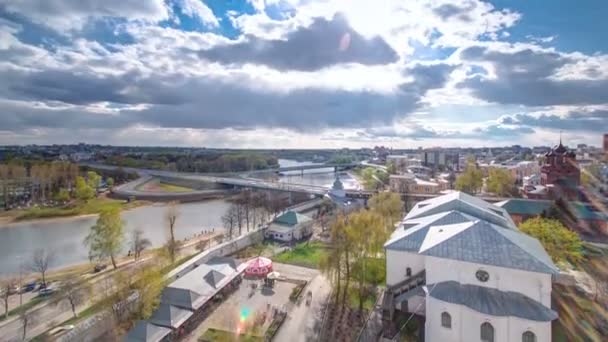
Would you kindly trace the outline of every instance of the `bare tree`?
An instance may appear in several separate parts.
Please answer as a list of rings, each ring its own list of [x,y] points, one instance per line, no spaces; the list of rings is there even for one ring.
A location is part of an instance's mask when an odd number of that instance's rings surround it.
[[[26,307],[22,306],[20,311],[19,309],[19,319],[22,325],[22,340],[26,341],[27,334],[27,330],[28,326],[35,322],[37,316],[36,311],[32,310],[28,310]]]
[[[134,259],[134,260],[138,260],[138,259],[143,251],[147,248],[151,246],[151,244],[150,240],[144,237],[144,234],[142,230],[138,228],[139,229],[135,229],[132,233],[132,248]]]
[[[89,298],[91,293],[91,284],[87,282],[80,283],[73,279],[70,279],[63,283],[60,289],[59,296],[55,297],[57,302],[66,302],[69,304],[74,317],[77,317],[76,307],[86,302],[87,298]]]
[[[229,240],[233,238],[234,236],[234,231],[238,224],[237,225],[238,217],[237,208],[233,203],[228,209],[224,215],[222,217],[222,221],[227,232],[228,238]]]
[[[167,209],[166,215],[166,219],[168,223],[169,235],[169,240],[167,244],[168,251],[172,262],[175,262],[175,259],[178,245],[177,245],[175,237],[175,224],[178,217],[179,213],[176,202],[171,202]]]
[[[10,278],[5,278],[1,280],[0,281],[0,300],[2,303],[4,307],[4,312],[5,318],[8,318],[8,314],[9,310],[8,311],[9,297],[11,292],[15,286],[18,282],[16,278],[8,277]]]
[[[46,274],[48,270],[50,265],[54,262],[55,256],[53,252],[48,252],[44,249],[37,249],[34,253],[31,266],[30,264],[30,269],[35,272],[40,273],[42,278],[42,284],[46,286]]]

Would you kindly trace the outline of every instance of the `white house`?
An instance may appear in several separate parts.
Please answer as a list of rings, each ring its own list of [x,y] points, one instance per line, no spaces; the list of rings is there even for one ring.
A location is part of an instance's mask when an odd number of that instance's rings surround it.
[[[305,215],[292,211],[287,211],[272,221],[265,233],[266,238],[287,242],[294,240],[299,240],[312,234],[312,219]]]
[[[551,310],[551,295],[552,277],[558,270],[540,243],[535,239],[519,231],[506,211],[482,200],[460,192],[450,194],[419,202],[405,217],[384,246],[386,250],[387,289],[383,300],[385,319],[392,320],[396,310],[425,316],[425,342],[441,341],[491,341],[504,342],[521,341],[526,342],[551,341],[551,321],[557,318],[557,313]]]

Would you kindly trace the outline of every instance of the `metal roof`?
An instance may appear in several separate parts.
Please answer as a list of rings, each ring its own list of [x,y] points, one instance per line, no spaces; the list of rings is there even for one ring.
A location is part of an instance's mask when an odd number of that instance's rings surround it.
[[[150,323],[161,326],[173,328],[177,328],[190,317],[194,314],[192,311],[184,309],[165,303],[161,303],[157,309],[149,320]]]
[[[273,223],[289,226],[294,226],[298,224],[299,223],[306,222],[311,220],[308,216],[297,213],[294,211],[287,211],[287,212],[278,217],[273,220]]]
[[[425,288],[429,296],[445,302],[462,305],[481,313],[496,316],[511,316],[533,321],[548,322],[559,318],[556,312],[538,302],[518,292],[506,291],[501,291],[497,289],[468,284],[460,284],[455,281],[447,281],[434,284],[428,284]]]
[[[163,327],[158,326],[150,323],[146,321],[138,321],[134,327],[130,330],[123,340],[125,342],[157,342],[162,340],[166,336],[171,333],[171,329]]]

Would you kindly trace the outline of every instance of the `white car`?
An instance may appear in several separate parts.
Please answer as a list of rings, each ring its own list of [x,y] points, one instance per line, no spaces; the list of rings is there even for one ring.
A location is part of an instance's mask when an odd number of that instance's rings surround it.
[[[74,329],[76,327],[73,325],[66,325],[64,326],[60,326],[55,328],[50,331],[49,330],[49,335],[54,336],[65,333]]]

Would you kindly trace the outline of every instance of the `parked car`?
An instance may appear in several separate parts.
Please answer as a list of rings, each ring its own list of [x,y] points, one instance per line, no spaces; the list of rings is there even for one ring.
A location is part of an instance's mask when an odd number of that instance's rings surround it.
[[[74,325],[63,325],[65,326],[60,326],[52,329],[49,333],[50,336],[57,336],[61,334],[65,333],[74,329]]]
[[[108,267],[106,266],[108,265],[102,264],[97,264],[96,266],[95,264],[94,271],[96,273],[100,272]]]
[[[23,286],[22,288],[22,292],[29,292],[35,290],[37,283],[38,282],[34,281],[29,283],[28,283]]]
[[[48,296],[52,295],[55,291],[54,289],[50,288],[45,288],[39,291],[39,296]]]
[[[43,290],[49,287],[49,283],[51,282],[48,282],[44,283],[40,283],[40,286],[38,288],[39,292],[41,290]]]

